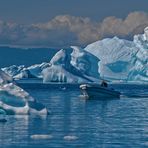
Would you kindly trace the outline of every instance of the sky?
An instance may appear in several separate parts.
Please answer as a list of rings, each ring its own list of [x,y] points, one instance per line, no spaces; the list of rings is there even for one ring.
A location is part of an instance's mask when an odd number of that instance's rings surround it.
[[[67,47],[71,45],[75,45],[84,46],[95,41],[108,37],[119,36],[117,37],[123,38],[132,39],[133,35],[138,33],[142,33],[144,28],[148,25],[148,10],[147,8],[148,4],[148,0],[0,0],[0,45],[18,46],[27,47],[53,47],[58,48]]]

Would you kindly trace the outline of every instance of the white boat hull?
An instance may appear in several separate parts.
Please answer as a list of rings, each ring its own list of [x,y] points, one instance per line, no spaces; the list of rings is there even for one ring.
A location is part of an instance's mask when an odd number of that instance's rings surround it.
[[[115,99],[120,98],[120,92],[114,90],[109,88],[98,86],[100,85],[94,85],[94,86],[92,85],[84,84],[80,86],[80,88],[82,92],[83,96],[87,97],[88,98],[93,98],[102,100],[107,99]]]

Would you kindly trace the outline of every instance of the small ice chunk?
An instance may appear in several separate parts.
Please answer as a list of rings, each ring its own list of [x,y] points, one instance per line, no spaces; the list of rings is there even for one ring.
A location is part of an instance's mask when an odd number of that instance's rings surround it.
[[[54,137],[52,135],[44,134],[34,134],[36,135],[31,135],[30,138],[33,139],[52,139]]]
[[[67,135],[69,136],[64,136],[64,140],[72,141],[73,140],[77,140],[79,138],[77,136]]]

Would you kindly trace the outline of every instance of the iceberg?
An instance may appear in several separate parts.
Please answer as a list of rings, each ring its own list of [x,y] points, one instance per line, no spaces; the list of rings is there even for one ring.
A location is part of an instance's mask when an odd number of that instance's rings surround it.
[[[3,71],[12,77],[16,76],[16,75],[21,73],[21,71],[26,67],[24,65],[16,66],[17,65],[13,65],[9,67],[2,68]]]
[[[27,68],[27,69],[30,73],[31,75],[37,78],[42,78],[42,73],[43,69],[44,69],[50,66],[50,64],[45,62],[44,63],[33,65]]]
[[[99,59],[90,53],[77,46],[71,46],[71,48],[69,49],[62,49],[56,53],[50,61],[49,63],[43,62],[45,63],[37,64],[33,65],[29,67],[21,66],[17,66],[15,65],[8,67],[2,69],[3,71],[17,80],[24,79],[29,79],[36,78],[43,79],[44,84],[45,83],[52,82],[57,82],[76,83],[89,82],[98,81],[98,80],[100,76],[98,70],[98,65]]]
[[[63,139],[69,141],[78,140],[79,138],[80,137],[69,135],[68,136],[64,136]]]
[[[23,115],[35,114],[38,115],[47,115],[48,113],[48,112],[45,106],[38,102],[25,91],[21,88],[15,85],[13,82],[12,78],[6,74],[1,70],[0,71],[0,81],[1,79],[0,86],[0,109],[7,113],[5,114],[12,115],[16,114]]]
[[[99,72],[101,77],[112,81],[118,80],[123,81],[130,82],[128,81],[133,81],[148,82],[148,28],[144,29],[144,34],[136,35],[134,37],[133,41],[123,40],[125,39],[120,39],[117,37],[104,39],[91,44],[84,48],[84,50],[85,50],[96,56],[100,59],[99,66]]]
[[[144,30],[144,32],[145,40],[148,41],[148,28],[147,26]]]
[[[9,67],[2,68],[3,71],[15,79],[22,79],[27,78],[25,79],[34,78],[42,78],[42,71],[43,69],[48,67],[50,66],[49,63],[44,62],[40,64],[31,65],[33,66],[26,67],[23,65],[19,66],[13,65]]]
[[[101,77],[106,79],[113,80],[127,80],[129,71],[133,66],[135,59],[133,57],[139,49],[135,48],[134,43],[130,41],[123,40],[116,37],[113,38],[109,38],[99,41],[98,41],[87,46],[84,50],[85,50],[95,55],[100,59],[99,66],[99,72]]]
[[[0,71],[0,84],[8,83],[13,81],[13,78],[1,70]]]
[[[73,46],[71,46],[71,49],[62,49],[58,52],[55,55],[51,60],[50,62],[51,66],[47,68],[46,68],[42,71],[43,77],[43,81],[44,83],[51,82],[59,82],[72,83],[76,83],[91,82],[95,81],[99,79],[98,66],[99,59],[90,53],[89,53],[86,51],[85,51],[79,47]],[[93,66],[97,67],[94,70]]]
[[[128,80],[141,81],[143,81],[148,82],[148,26],[146,29],[145,27],[144,34],[140,35],[136,35],[135,34],[134,39],[133,41],[135,45],[138,49],[137,54],[136,52],[135,59],[136,57],[135,63],[133,67],[129,73],[129,77]]]
[[[110,80],[108,81],[127,82],[133,81],[144,82],[148,82],[148,27],[144,29],[144,34],[135,35],[132,42],[124,39],[119,39],[118,37],[108,38],[100,40],[88,45],[84,48],[73,46],[69,49],[62,49],[55,54],[52,58],[49,63],[44,62],[44,63],[33,65],[29,67],[21,66],[11,66],[3,69],[4,71],[15,79],[30,78],[38,78],[43,79],[43,83],[54,82],[76,83],[95,82],[100,82],[100,78]]]
[[[71,46],[71,47],[73,50],[71,54],[71,57],[70,64],[75,67],[78,71],[80,71],[83,75],[92,77],[98,79],[100,78],[100,75],[98,70],[99,66],[98,68],[98,63],[100,60],[94,55],[90,53],[79,47],[75,46]]]

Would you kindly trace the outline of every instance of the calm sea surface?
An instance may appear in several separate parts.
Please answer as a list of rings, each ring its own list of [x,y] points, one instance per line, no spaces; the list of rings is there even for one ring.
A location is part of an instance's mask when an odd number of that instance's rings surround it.
[[[128,147],[135,148],[148,147],[148,85],[113,85],[114,88],[121,91],[123,95],[120,100],[110,100],[106,101],[92,100],[84,100],[80,95],[79,89],[75,86],[62,86],[54,87],[50,85],[45,87],[39,85],[32,85],[26,84],[21,86],[30,93],[30,94],[41,102],[45,104],[50,111],[50,115],[48,117],[30,116],[8,116],[7,118],[8,122],[4,124],[0,123],[0,148],[15,147],[23,147],[62,148],[109,148]]]

